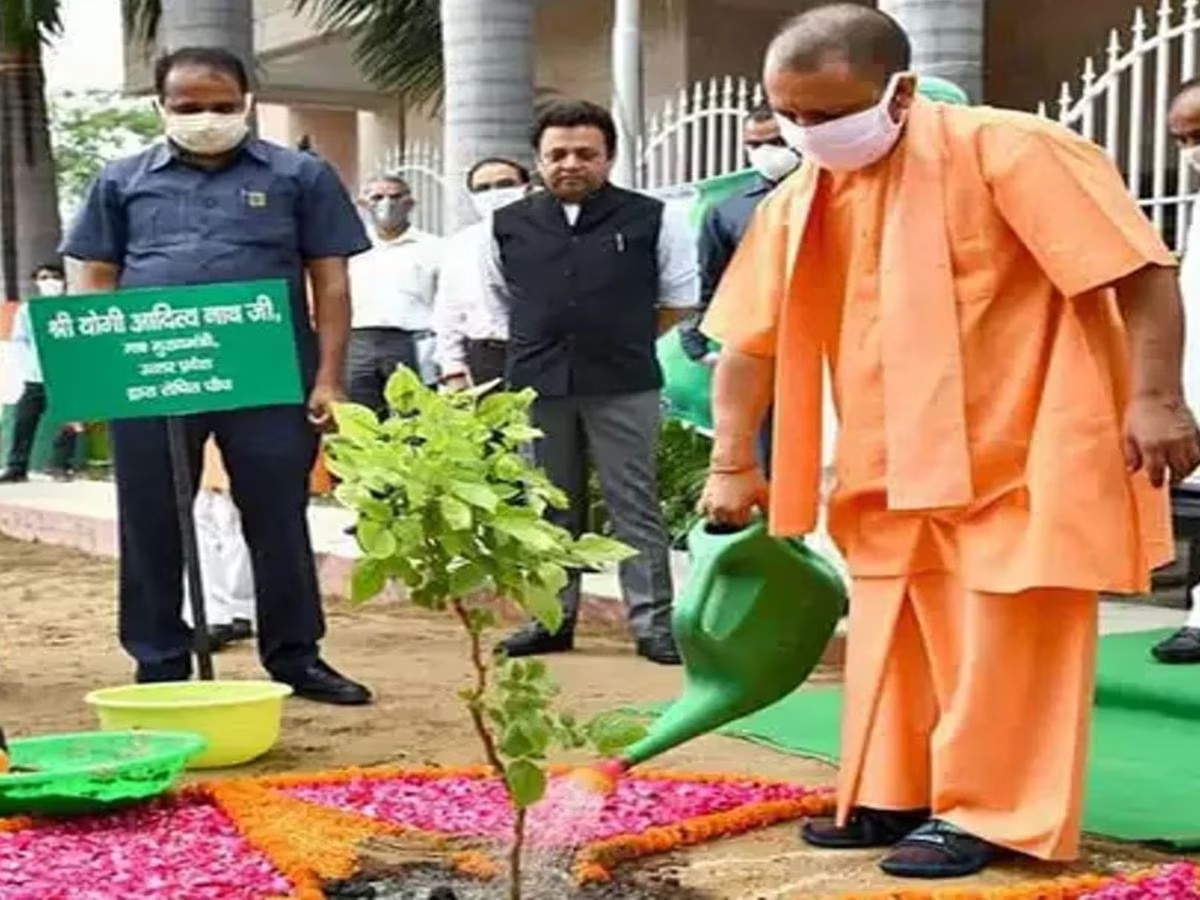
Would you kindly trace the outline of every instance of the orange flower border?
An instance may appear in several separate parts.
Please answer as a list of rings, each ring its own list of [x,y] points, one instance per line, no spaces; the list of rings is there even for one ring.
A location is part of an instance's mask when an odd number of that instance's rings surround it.
[[[282,792],[288,788],[369,780],[407,779],[436,780],[451,778],[485,779],[495,777],[489,767],[418,767],[381,766],[219,780],[182,787],[174,796],[206,799],[226,814],[250,846],[264,855],[294,887],[287,900],[324,900],[323,883],[351,877],[359,870],[359,846],[365,839],[398,835],[419,830],[291,797]],[[702,815],[641,832],[615,836],[583,845],[576,854],[573,872],[581,883],[609,882],[619,864],[798,819],[830,814],[836,803],[831,789],[799,799],[745,804],[732,810]],[[1162,869],[1148,869],[1125,877],[1090,874],[987,888],[912,888],[839,894],[836,900],[1076,900],[1117,883],[1138,884],[1160,876]],[[639,769],[637,777],[656,780],[717,783],[732,782],[761,786],[794,785],[790,782],[725,773],[689,773]],[[462,874],[485,879],[499,875],[499,863],[481,852],[453,854],[451,864]],[[32,818],[0,818],[0,833],[36,828],[41,824]],[[560,775],[573,769],[554,765],[549,772]],[[1197,868],[1197,888],[1200,892],[1200,872]]]

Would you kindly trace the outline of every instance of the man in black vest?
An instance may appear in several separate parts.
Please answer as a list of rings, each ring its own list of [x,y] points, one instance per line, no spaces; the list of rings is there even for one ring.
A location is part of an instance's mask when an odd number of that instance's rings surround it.
[[[662,518],[657,485],[656,451],[660,425],[662,377],[654,345],[661,328],[696,305],[696,250],[686,222],[655,199],[611,186],[607,180],[616,150],[616,131],[609,112],[588,102],[560,101],[543,108],[533,130],[532,141],[547,190],[497,210],[493,223],[493,250],[486,264],[488,289],[509,311],[507,377],[511,389],[533,388],[540,394],[533,411],[536,424],[546,435],[534,446],[538,462],[571,499],[570,509],[556,516],[557,522],[577,535],[586,527],[588,462],[595,466],[616,537],[640,552],[620,566],[620,581],[639,655],[661,664],[680,663],[669,625],[673,592],[669,561],[669,540]],[[562,630],[552,635],[533,623],[510,637],[501,645],[510,657],[572,650],[580,595],[580,575],[576,572],[561,596],[566,616]]]

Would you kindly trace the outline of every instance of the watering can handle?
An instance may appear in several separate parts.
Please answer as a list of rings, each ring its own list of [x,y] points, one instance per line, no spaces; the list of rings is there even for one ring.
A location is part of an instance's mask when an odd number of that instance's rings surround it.
[[[709,522],[702,516],[693,524],[691,534],[695,537],[699,537],[695,550],[702,551],[709,549],[711,538],[727,537],[733,535],[746,533],[764,527],[762,520],[757,520],[746,526],[732,526]],[[714,580],[716,576],[716,568],[708,565],[705,569],[701,586],[701,596],[710,596]],[[702,555],[698,551],[695,555]]]

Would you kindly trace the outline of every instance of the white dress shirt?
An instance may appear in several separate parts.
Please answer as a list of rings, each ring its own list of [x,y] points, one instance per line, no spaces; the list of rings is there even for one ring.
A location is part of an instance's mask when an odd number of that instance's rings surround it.
[[[697,306],[699,295],[698,245],[688,217],[688,209],[679,205],[668,203],[664,205],[657,247],[659,277],[658,290],[658,307],[663,308],[691,308]],[[506,281],[503,274],[499,248],[492,236],[489,252],[485,253],[484,268],[485,290],[491,303],[507,307],[509,295]],[[563,204],[563,213],[572,228],[580,216],[579,204]]]
[[[1191,320],[1186,330],[1183,364],[1183,376],[1185,396],[1190,409],[1200,409],[1200,315],[1195,312],[1200,306],[1200,199],[1193,205],[1191,222],[1186,241],[1185,250],[1180,270],[1180,284],[1185,312]],[[1190,475],[1186,481],[1190,484],[1200,484],[1200,472]]]
[[[491,241],[492,221],[490,217],[466,227],[445,240],[442,245],[442,261],[439,274],[434,313],[434,329],[436,333],[436,358],[443,378],[465,375],[468,371],[466,345],[471,340],[508,340],[508,311],[493,293],[485,289],[485,263]]]
[[[352,308],[352,328],[387,328],[418,332],[430,330],[433,325],[433,311],[440,259],[441,238],[411,227],[394,240],[382,240],[376,237],[372,250],[349,258],[349,271]]]
[[[31,301],[27,300],[20,304],[14,318],[9,351],[15,353],[14,369],[23,379],[25,383],[43,383],[43,376],[35,341],[31,315],[29,307]]]

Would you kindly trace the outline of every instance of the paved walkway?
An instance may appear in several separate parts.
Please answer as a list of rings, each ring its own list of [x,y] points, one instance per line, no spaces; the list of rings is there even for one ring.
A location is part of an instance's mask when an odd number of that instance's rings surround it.
[[[40,481],[19,485],[0,485],[0,533],[14,538],[70,547],[89,553],[113,557],[117,556],[115,491],[110,481],[80,481],[68,484]],[[355,540],[343,533],[353,520],[352,514],[342,508],[315,502],[308,511],[314,549],[321,569],[322,586],[328,593],[346,594],[350,569],[359,552]],[[1142,603],[1108,601],[1102,606],[1102,633],[1132,632],[1177,626],[1183,619],[1182,612]],[[584,590],[591,600],[590,614],[617,624],[623,620],[615,572],[585,576]],[[683,554],[675,554],[674,565],[677,588],[685,582],[688,562]]]

